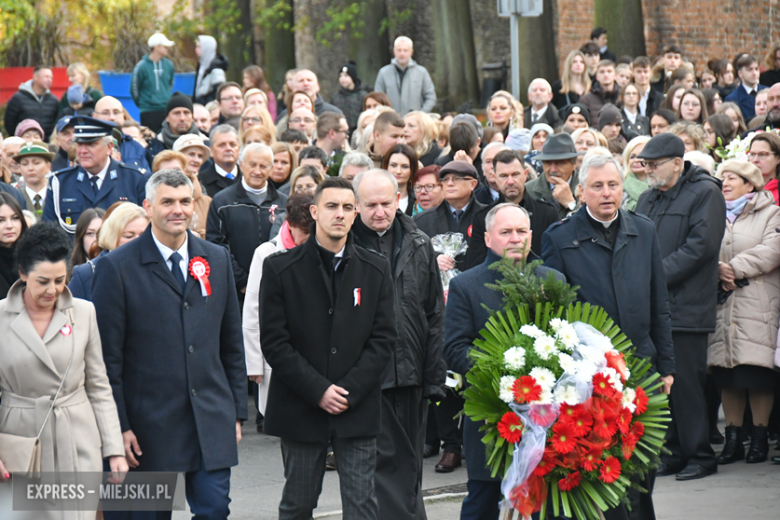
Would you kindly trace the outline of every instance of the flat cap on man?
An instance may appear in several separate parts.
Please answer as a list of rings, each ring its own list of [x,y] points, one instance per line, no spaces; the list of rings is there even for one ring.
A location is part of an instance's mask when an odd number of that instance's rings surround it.
[[[442,179],[448,174],[453,174],[465,177],[471,177],[475,179],[478,179],[477,171],[473,165],[466,161],[458,160],[449,162],[439,170],[439,178]]]
[[[655,136],[648,141],[638,158],[644,160],[652,160],[673,157],[683,158],[685,151],[685,146],[683,141],[677,136],[669,132],[665,132]]]
[[[71,121],[75,123],[74,141],[77,143],[88,143],[107,136],[112,136],[113,130],[118,128],[117,124],[111,121],[106,121],[84,116],[77,116]]]

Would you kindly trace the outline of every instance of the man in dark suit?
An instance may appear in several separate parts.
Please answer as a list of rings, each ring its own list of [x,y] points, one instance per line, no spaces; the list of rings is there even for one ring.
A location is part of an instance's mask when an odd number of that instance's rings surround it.
[[[525,108],[524,117],[524,124],[525,128],[530,128],[537,123],[545,123],[554,128],[558,126],[562,123],[556,107],[551,103],[553,96],[552,88],[548,81],[542,78],[536,78],[529,85],[528,90],[529,106]]]
[[[440,170],[439,175],[444,188],[444,202],[437,207],[417,215],[414,220],[418,228],[430,237],[451,232],[463,234],[463,240],[467,243],[472,233],[472,224],[475,213],[485,207],[476,200],[473,193],[478,184],[477,170],[467,160],[450,161]],[[459,422],[455,417],[463,408],[463,398],[448,390],[444,399],[436,406],[432,407],[427,428],[426,445],[427,456],[433,456],[439,452],[439,444],[442,444],[443,456],[435,468],[437,472],[451,472],[461,465],[461,455],[462,435]],[[462,271],[466,269],[466,255],[463,254],[454,259],[444,254],[438,254],[437,261],[440,271],[448,271],[456,268]]]
[[[760,71],[758,62],[756,58],[749,54],[745,54],[737,60],[735,65],[740,81],[740,85],[724,99],[724,101],[737,103],[743,115],[744,121],[749,122],[755,117],[755,99],[758,92],[768,88],[759,84]]]
[[[238,182],[242,176],[238,163],[240,146],[237,131],[229,124],[219,124],[210,131],[210,145],[212,161],[207,161],[203,166],[199,174],[199,179],[204,190],[208,196],[213,197],[222,190]]]
[[[116,123],[80,116],[75,118],[76,123],[74,140],[77,144],[77,156],[79,165],[58,171],[51,176],[43,210],[43,220],[56,222],[70,234],[74,234],[78,219],[84,210],[95,207],[107,209],[117,201],[126,201],[141,205],[145,197],[145,185],[147,178],[137,169],[116,161],[111,156],[113,145],[112,131],[117,128]]]
[[[544,233],[543,256],[546,265],[563,273],[571,284],[579,287],[578,300],[600,306],[605,310],[636,347],[638,356],[650,359],[664,382],[663,392],[668,394],[674,380],[675,367],[671,328],[671,316],[658,236],[651,219],[620,209],[623,194],[621,168],[612,156],[595,155],[584,160],[579,179],[584,206],[570,217],[552,226]],[[630,490],[629,498],[632,502],[631,518],[637,520],[655,520],[652,493],[656,471],[651,471],[645,480],[635,482],[651,493],[640,493]]]
[[[466,266],[470,269],[483,263],[488,250],[484,240],[485,220],[487,213],[498,204],[505,202],[512,202],[526,209],[530,217],[531,229],[534,233],[530,244],[531,250],[535,255],[541,255],[542,245],[541,236],[550,225],[559,220],[557,209],[550,203],[526,195],[525,184],[528,173],[528,167],[524,162],[522,154],[513,150],[502,150],[493,159],[492,174],[500,194],[499,199],[494,203],[479,210],[473,221],[472,235],[469,240],[469,247],[466,253]]]
[[[265,260],[260,291],[261,341],[266,359],[273,370],[264,426],[264,432],[281,438],[286,481],[279,508],[279,520],[309,519],[321,493],[329,440],[332,444],[340,481],[344,520],[375,520],[379,517],[374,477],[377,460],[377,437],[380,433],[380,420],[382,376],[397,340],[393,280],[389,262],[381,255],[353,245],[349,233],[355,218],[355,198],[350,181],[340,177],[329,177],[317,186],[311,211],[316,228],[304,245],[270,256]]]
[[[241,438],[241,421],[247,420],[247,378],[238,303],[228,250],[193,236],[188,230],[193,211],[191,182],[180,170],[161,170],[149,179],[144,206],[151,218],[151,225],[141,237],[115,251],[98,265],[93,281],[93,294],[107,372],[117,405],[129,465],[141,471],[184,472],[190,509],[197,518],[227,518],[229,511],[230,467],[238,464],[237,445]],[[130,517],[126,514],[105,512],[106,520]],[[170,513],[159,512],[155,518],[170,518]]]
[[[484,285],[495,283],[501,276],[498,271],[489,269],[490,265],[507,256],[517,263],[523,261],[532,237],[529,218],[526,210],[513,203],[503,203],[494,207],[486,216],[486,231],[483,235],[488,249],[487,257],[482,264],[454,278],[451,282],[445,316],[445,359],[452,370],[465,375],[472,366],[468,354],[490,316],[491,311],[502,309],[502,293],[488,288]],[[464,442],[467,460],[468,480],[468,495],[462,505],[460,520],[498,519],[498,504],[502,497],[500,477],[492,478],[486,463],[485,448],[479,428],[483,423],[464,418]],[[559,280],[565,280],[564,276],[555,270],[539,265],[533,274],[543,279],[552,271]]]

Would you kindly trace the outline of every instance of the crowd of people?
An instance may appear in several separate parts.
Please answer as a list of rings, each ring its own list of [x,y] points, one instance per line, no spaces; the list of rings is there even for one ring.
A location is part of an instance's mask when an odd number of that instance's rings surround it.
[[[344,519],[425,518],[422,490],[423,458],[441,454],[436,472],[456,472],[466,458],[468,491],[461,519],[497,519],[501,483],[487,471],[480,423],[461,417],[468,353],[492,311],[501,309],[501,295],[485,287],[499,276],[487,267],[506,255],[517,262],[543,260],[535,273],[579,286],[578,299],[603,307],[660,375],[673,413],[658,474],[684,481],[706,477],[727,463],[764,463],[780,430],[776,401],[780,307],[780,44],[770,48],[763,65],[750,53],[710,61],[699,74],[680,46],[669,45],[659,57],[617,57],[608,49],[607,32],[597,27],[590,41],[567,55],[559,81],[531,80],[526,107],[506,90],[496,91],[478,113],[435,113],[438,102],[430,73],[413,59],[413,41],[403,35],[393,42],[394,60],[380,70],[373,89],[362,81],[352,60],[336,71],[340,88],[326,103],[314,71],[290,69],[280,93],[273,93],[258,65],[244,69],[241,84],[227,80],[228,61],[210,35],[197,40],[198,69],[194,92],[172,92],[173,66],[166,56],[174,42],[157,32],[148,41],[150,52],[134,69],[131,94],[141,113],[134,121],[120,101],[91,86],[89,69],[79,62],[67,67],[71,86],[59,101],[51,92],[52,71],[42,63],[7,104],[0,168],[0,321],[8,339],[0,342],[0,433],[42,439],[44,471],[184,471],[190,508],[199,519],[228,517],[229,480],[252,394],[257,431],[281,438],[286,482],[279,507],[279,519],[309,519],[317,503],[326,469],[339,472]],[[655,519],[651,494],[631,493],[632,510],[607,510],[608,518]],[[0,437],[0,510],[11,519],[9,478]],[[721,401],[726,420],[725,438],[716,427]],[[35,410],[54,410],[42,426]],[[651,491],[656,474],[639,483]],[[133,514],[105,511],[108,520]]]

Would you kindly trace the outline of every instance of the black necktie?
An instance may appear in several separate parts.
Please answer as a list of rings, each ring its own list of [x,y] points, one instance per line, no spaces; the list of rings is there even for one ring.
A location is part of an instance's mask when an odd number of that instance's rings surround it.
[[[180,265],[180,263],[183,258],[178,252],[175,252],[170,255],[169,259],[172,261],[171,270],[174,278],[179,285],[184,294],[186,284]]]
[[[95,196],[98,194],[99,189],[97,185],[99,178],[97,175],[93,175],[95,176],[90,176],[90,182]]]
[[[757,90],[751,90],[750,92],[750,96],[755,99],[757,95]]]
[[[455,210],[454,213],[455,218],[458,223],[460,223],[460,221],[464,212],[463,210]]]

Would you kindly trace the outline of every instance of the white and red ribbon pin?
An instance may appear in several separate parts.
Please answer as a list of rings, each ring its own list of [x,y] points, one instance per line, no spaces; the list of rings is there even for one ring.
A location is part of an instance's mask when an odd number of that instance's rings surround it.
[[[202,296],[207,297],[211,295],[211,286],[208,277],[210,273],[210,267],[207,261],[201,257],[196,257],[191,260],[189,266],[189,272],[200,284]]]
[[[356,287],[353,291],[354,302],[354,306],[356,307],[361,305],[361,289]]]
[[[69,325],[65,325],[61,328],[60,332],[65,336],[69,336],[72,332],[72,327]]]

